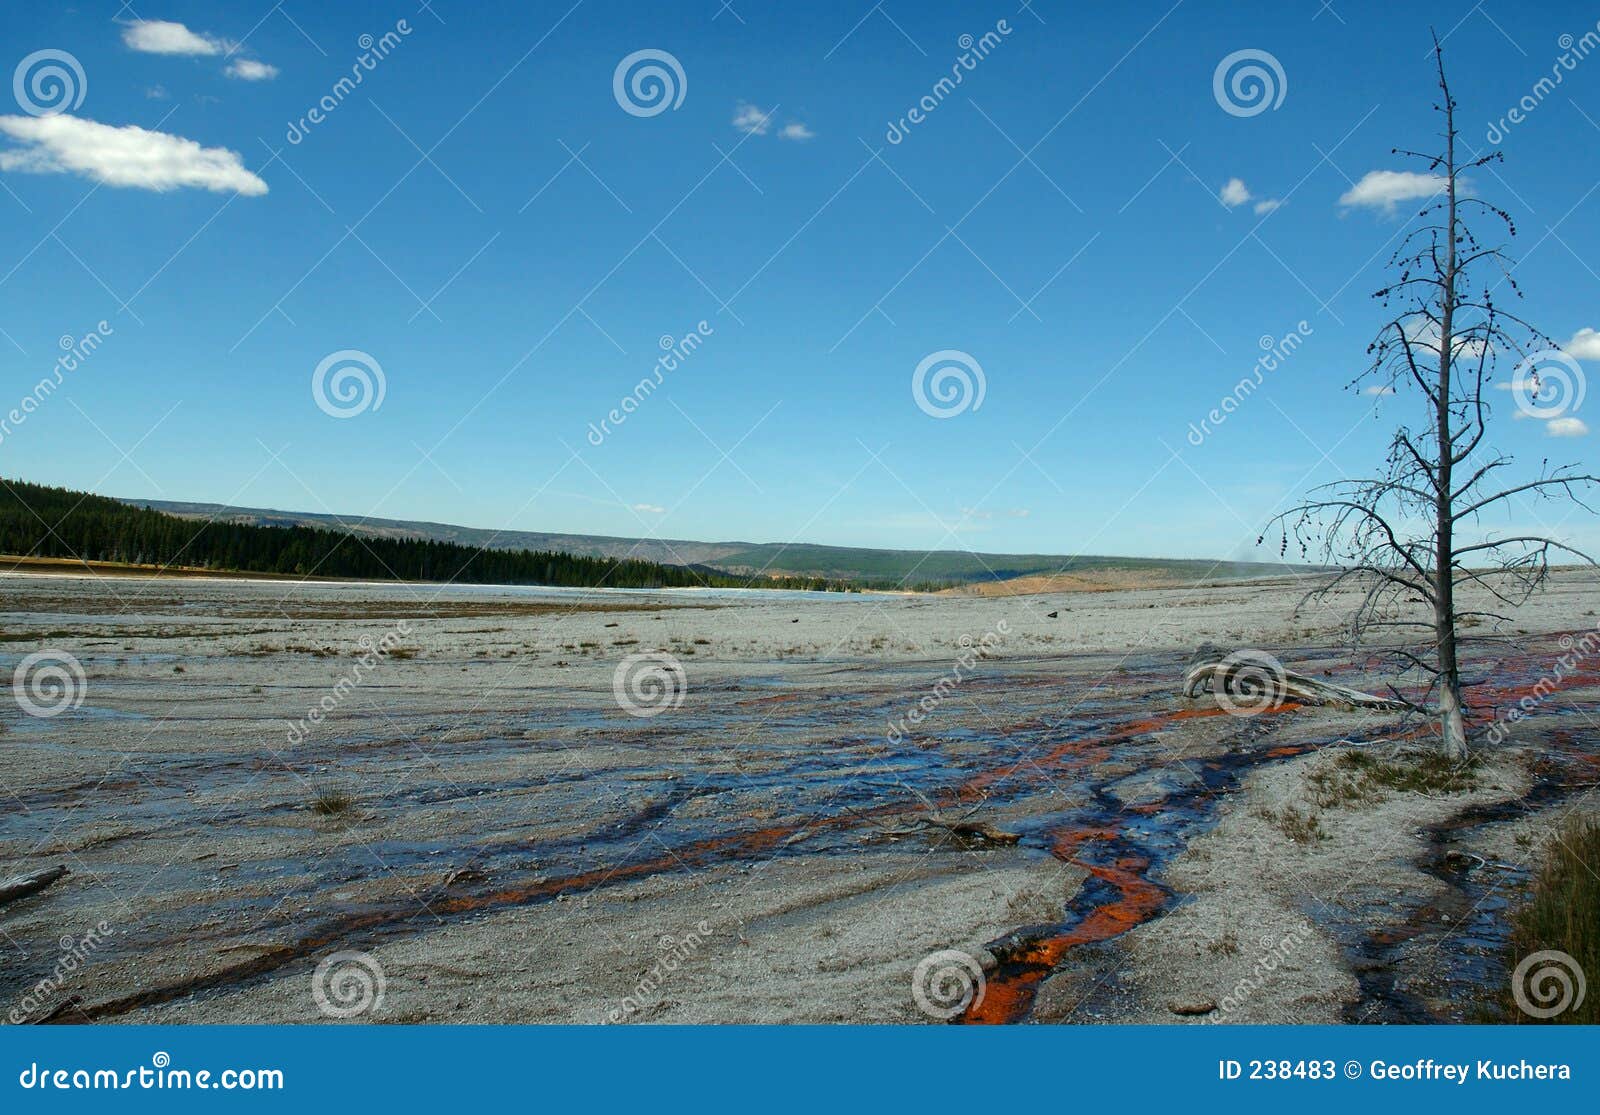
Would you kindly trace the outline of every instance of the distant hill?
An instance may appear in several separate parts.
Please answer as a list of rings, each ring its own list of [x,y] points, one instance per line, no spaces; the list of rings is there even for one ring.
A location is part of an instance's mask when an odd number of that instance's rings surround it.
[[[427,539],[476,548],[546,551],[610,559],[632,558],[672,566],[694,566],[745,578],[800,577],[889,586],[964,585],[1067,573],[1111,573],[1136,576],[1151,583],[1187,583],[1202,579],[1238,579],[1284,575],[1300,568],[1273,563],[1127,557],[976,553],[958,550],[919,551],[773,543],[713,542],[485,529],[421,521],[380,519],[132,498],[126,503],[183,517],[260,526],[311,527],[387,539]]]
[[[547,548],[488,548],[429,537],[421,531],[359,537],[333,523],[295,521],[294,516],[274,516],[270,521],[252,522],[245,516],[180,515],[163,509],[66,489],[0,480],[0,553],[36,561],[52,559],[146,567],[348,579],[629,588],[700,587],[747,587],[751,579],[698,565],[656,563],[633,557],[596,557]],[[846,587],[811,578],[761,579],[757,587],[817,589]]]

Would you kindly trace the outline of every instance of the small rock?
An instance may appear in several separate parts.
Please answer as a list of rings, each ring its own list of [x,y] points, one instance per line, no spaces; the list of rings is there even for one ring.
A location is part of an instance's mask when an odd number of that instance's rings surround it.
[[[1169,1002],[1168,1008],[1171,1013],[1181,1016],[1199,1016],[1208,1014],[1216,1010],[1216,1002],[1208,1000],[1190,1000]]]

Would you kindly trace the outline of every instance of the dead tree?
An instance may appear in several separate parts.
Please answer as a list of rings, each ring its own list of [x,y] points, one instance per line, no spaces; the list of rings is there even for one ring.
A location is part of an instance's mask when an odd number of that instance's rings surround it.
[[[1371,479],[1334,482],[1311,491],[1303,504],[1273,519],[1267,530],[1280,533],[1280,553],[1294,540],[1306,558],[1314,553],[1339,571],[1302,602],[1319,604],[1340,587],[1359,586],[1359,602],[1349,625],[1353,642],[1393,656],[1408,670],[1417,670],[1427,684],[1417,706],[1438,717],[1444,748],[1456,758],[1467,754],[1467,730],[1458,652],[1460,627],[1509,621],[1499,608],[1514,609],[1545,583],[1552,554],[1592,559],[1552,538],[1516,533],[1501,535],[1489,527],[1490,516],[1547,499],[1582,503],[1585,488],[1600,481],[1570,465],[1543,463],[1535,474],[1513,480],[1513,457],[1486,448],[1491,410],[1485,394],[1497,367],[1517,366],[1513,376],[1538,376],[1537,357],[1559,356],[1555,342],[1494,298],[1502,286],[1520,300],[1511,258],[1498,246],[1480,241],[1471,225],[1481,221],[1512,238],[1517,230],[1507,211],[1474,195],[1465,175],[1504,159],[1500,152],[1463,156],[1440,45],[1435,35],[1434,48],[1443,125],[1442,151],[1430,154],[1394,148],[1394,154],[1421,159],[1439,187],[1389,261],[1398,278],[1374,295],[1390,317],[1368,349],[1370,364],[1348,385],[1382,395],[1418,392],[1426,402],[1424,427],[1401,426],[1392,437],[1383,468]],[[1489,602],[1480,610],[1458,610],[1458,591],[1468,586],[1485,594]],[[1420,603],[1432,614],[1425,620],[1412,609]]]

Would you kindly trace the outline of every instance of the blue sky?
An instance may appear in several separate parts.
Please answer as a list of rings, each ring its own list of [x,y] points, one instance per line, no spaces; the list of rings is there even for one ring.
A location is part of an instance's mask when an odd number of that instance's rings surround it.
[[[1381,316],[1368,297],[1414,204],[1340,204],[1373,172],[1409,169],[1389,148],[1428,146],[1437,130],[1427,28],[1443,34],[1468,143],[1487,150],[1486,134],[1596,21],[1581,5],[1363,3],[1117,5],[701,2],[231,4],[104,2],[67,8],[9,5],[0,16],[7,70],[48,49],[76,61],[69,120],[0,105],[0,368],[16,400],[52,369],[61,346],[107,322],[110,336],[0,446],[0,474],[105,492],[538,530],[1003,551],[1245,557],[1264,519],[1313,484],[1373,469],[1395,421],[1418,416],[1417,399],[1346,392]],[[1504,135],[1505,165],[1477,176],[1477,189],[1517,217],[1523,310],[1559,341],[1600,325],[1600,59],[1584,58]],[[345,349],[368,354],[382,369],[382,403],[341,419],[318,408],[310,384],[320,362]],[[936,419],[913,398],[913,370],[945,349],[967,354],[983,369],[982,405]],[[1219,62],[1239,50],[1266,52],[1283,72],[1275,108],[1227,112],[1212,91]],[[1501,395],[1494,440],[1527,463],[1590,459],[1591,436],[1516,417]],[[642,50],[668,53],[682,71],[681,103],[624,110],[612,81],[622,59]],[[1302,345],[1197,446],[1187,434],[1255,365],[1262,339],[1293,334],[1305,322]],[[596,445],[587,433],[654,369],[663,337],[680,338],[706,322],[704,341]],[[887,135],[985,32],[1008,28],[896,143]],[[400,20],[409,30],[311,127],[288,134]],[[1587,518],[1553,514],[1543,527],[1593,545]]]

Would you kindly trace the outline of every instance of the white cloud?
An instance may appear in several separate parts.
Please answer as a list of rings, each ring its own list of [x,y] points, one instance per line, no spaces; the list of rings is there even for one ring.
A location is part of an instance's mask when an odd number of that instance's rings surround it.
[[[1386,396],[1396,394],[1396,389],[1389,385],[1373,384],[1364,388],[1363,393],[1372,396]]]
[[[746,102],[738,102],[732,121],[733,126],[741,132],[753,135],[764,135],[769,132],[771,121],[771,113]]]
[[[147,99],[163,101],[169,99],[170,95],[163,85],[157,84],[146,89],[144,94]]]
[[[1253,209],[1257,215],[1265,215],[1279,208],[1283,203],[1280,199],[1270,198],[1258,198],[1252,194],[1242,179],[1233,176],[1222,188],[1218,195],[1220,202],[1229,208],[1237,208],[1251,202],[1255,202]]]
[[[1339,205],[1347,207],[1363,206],[1393,213],[1398,203],[1431,197],[1445,189],[1447,182],[1446,176],[1405,171],[1378,170],[1369,172],[1339,199]]]
[[[646,503],[637,503],[632,505],[631,509],[637,512],[653,514],[664,514],[666,510],[664,507],[653,505]]]
[[[1589,428],[1582,420],[1571,416],[1565,416],[1549,420],[1546,425],[1548,435],[1554,437],[1580,437],[1589,434]]]
[[[269,80],[279,75],[278,67],[252,59],[237,58],[224,71],[227,76],[247,81],[256,81]]]
[[[232,44],[218,37],[194,32],[181,23],[155,20],[138,20],[127,25],[123,32],[123,43],[137,52],[168,55],[213,56],[224,53]]]
[[[0,151],[0,171],[77,174],[109,186],[145,189],[159,192],[187,187],[257,196],[268,193],[267,183],[243,167],[239,154],[224,148],[206,148],[190,139],[133,126],[117,127],[66,114],[41,117],[0,116],[0,132],[22,146]]]
[[[1588,360],[1600,360],[1600,332],[1586,327],[1579,330],[1564,347],[1565,351],[1574,358]]]
[[[1219,200],[1227,207],[1234,208],[1249,202],[1253,196],[1248,189],[1242,179],[1234,177],[1227,182],[1219,193]]]
[[[780,138],[797,141],[804,141],[814,138],[815,134],[808,126],[800,122],[790,122],[783,127],[779,133]]]

